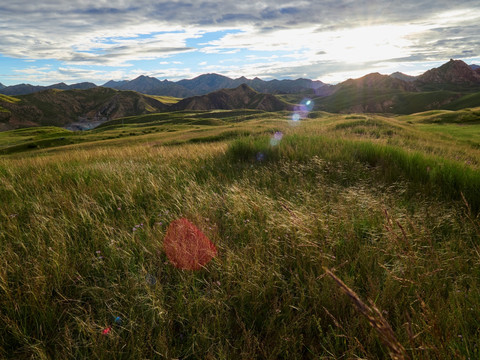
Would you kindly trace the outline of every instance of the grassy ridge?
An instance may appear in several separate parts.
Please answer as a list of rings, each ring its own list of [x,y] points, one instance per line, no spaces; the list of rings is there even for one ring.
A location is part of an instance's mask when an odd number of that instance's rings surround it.
[[[256,133],[267,131],[273,126],[269,123],[287,117],[285,112],[270,113],[253,110],[240,110],[236,111],[202,111],[198,112],[186,111],[167,113],[160,113],[128,117],[109,121],[90,131],[78,132],[72,132],[64,129],[53,127],[43,127],[13,130],[0,133],[0,154],[10,154],[38,149],[56,148],[67,145],[105,141],[111,143],[122,143],[125,138],[136,137],[135,141],[142,141],[146,142],[153,141],[157,143],[174,143],[178,144],[187,141],[194,141],[198,137],[209,137],[218,138],[222,132],[230,133],[229,138],[234,134]],[[232,127],[236,128],[232,133]]]
[[[296,124],[277,116],[196,128],[167,124],[173,130],[105,140],[95,138],[124,131],[121,127],[87,132],[85,144],[0,157],[0,358],[77,358],[102,359],[185,358],[198,359],[387,358],[389,351],[377,333],[323,268],[328,268],[365,302],[372,299],[411,359],[479,358],[480,265],[478,260],[480,225],[475,212],[478,206],[478,151],[470,144],[424,132],[414,120],[365,116],[331,116],[324,113]],[[176,270],[168,263],[161,244],[169,221],[184,216],[196,223],[219,248],[219,256],[202,271],[194,273]],[[140,124],[129,124],[129,131],[147,129]],[[285,133],[281,141],[271,137],[278,129]],[[103,336],[102,332],[111,326],[111,333]],[[469,206],[458,195],[461,190]]]
[[[148,95],[151,97],[165,104],[169,105],[174,104],[181,100],[182,99],[170,96]]]
[[[391,146],[375,144],[371,142],[364,142],[304,136],[292,136],[283,139],[281,146],[275,147],[270,146],[270,138],[247,138],[236,141],[229,148],[227,155],[234,159],[245,161],[256,161],[260,155],[263,161],[279,161],[285,159],[298,161],[307,160],[315,156],[319,156],[323,159],[353,166],[357,162],[365,163],[378,169],[385,181],[393,182],[403,178],[412,184],[423,186],[422,191],[439,191],[446,197],[459,200],[464,196],[474,212],[478,212],[480,208],[480,171],[474,170],[467,166],[442,158],[424,155],[418,152],[411,152]]]
[[[2,101],[10,103],[17,103],[21,101],[19,98],[14,97],[2,94],[0,94],[0,101]]]

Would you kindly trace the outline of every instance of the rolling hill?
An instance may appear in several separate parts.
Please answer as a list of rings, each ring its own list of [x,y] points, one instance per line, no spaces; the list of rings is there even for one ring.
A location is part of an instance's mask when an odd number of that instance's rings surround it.
[[[357,79],[350,79],[332,87],[332,94],[327,96],[315,99],[316,109],[332,112],[341,112],[345,113],[353,112],[388,113],[407,114],[436,109],[458,109],[460,103],[470,107],[480,106],[479,98],[480,88],[480,75],[467,64],[459,60],[451,60],[437,68],[432,69],[417,77],[413,78],[401,73],[395,73],[389,76],[373,73]]]
[[[390,76],[373,73],[357,79],[350,79],[335,86],[333,90],[333,94],[326,97],[315,99],[317,109],[332,112],[369,112],[373,113],[382,112],[392,112],[391,109],[394,104],[394,99],[397,94],[408,92],[415,92],[418,88],[411,82],[407,82]]]
[[[0,130],[5,130],[31,126],[53,126],[70,127],[74,129],[90,128],[108,120],[126,116],[150,113],[164,110],[169,107],[157,99],[132,91],[119,91],[107,88],[97,87],[91,89],[81,90],[59,90],[53,89],[17,97],[0,96]]]
[[[252,109],[268,111],[274,111],[287,110],[293,107],[289,104],[279,99],[273,95],[260,93],[254,90],[245,84],[243,84],[234,89],[225,89],[217,91],[201,96],[196,96],[182,100],[170,107],[170,110],[202,110],[223,109],[227,110],[232,109]]]

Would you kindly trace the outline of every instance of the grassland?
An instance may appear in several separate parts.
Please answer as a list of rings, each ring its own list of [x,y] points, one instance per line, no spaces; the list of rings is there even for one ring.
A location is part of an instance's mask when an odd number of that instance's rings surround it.
[[[480,278],[479,223],[480,197],[480,125],[473,120],[461,123],[432,121],[441,113],[424,113],[405,116],[339,115],[317,112],[298,122],[290,121],[288,113],[236,112],[187,112],[127,118],[115,121],[93,131],[76,133],[49,127],[0,133],[0,147],[6,153],[0,159],[0,358],[23,359],[176,359],[366,359],[400,358],[423,359],[479,359]],[[163,251],[162,240],[169,222],[179,217],[188,217],[217,245],[220,254],[201,272],[181,271],[170,265]],[[72,144],[46,144],[48,139],[62,138],[72,140]],[[44,140],[36,149],[17,147]],[[460,131],[444,131],[445,127],[458,127]],[[401,344],[396,356],[391,346]]]
[[[163,96],[153,95],[149,95],[149,97],[151,97],[165,104],[169,105],[174,104],[181,100],[182,99],[170,96]]]

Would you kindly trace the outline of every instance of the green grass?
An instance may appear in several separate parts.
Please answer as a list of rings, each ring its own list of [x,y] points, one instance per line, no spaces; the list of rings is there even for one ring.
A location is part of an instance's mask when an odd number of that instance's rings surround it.
[[[449,123],[461,124],[463,125],[475,123],[480,123],[480,108],[468,108],[464,109],[455,111],[447,110],[437,110],[419,113],[404,117],[405,119],[409,119],[411,121],[426,123],[444,124]]]
[[[165,104],[169,105],[174,104],[181,100],[181,98],[178,98],[170,96],[164,96],[152,95],[148,95],[151,97]]]
[[[70,138],[74,135],[71,131],[55,127],[41,127],[37,128],[26,128],[8,131],[4,132],[0,132],[0,154],[5,154],[26,151],[43,147],[59,146],[67,144],[71,142]]]
[[[0,101],[11,103],[16,103],[21,101],[21,100],[15,97],[9,96],[2,94],[0,94]]]
[[[456,110],[460,110],[466,108],[472,108],[480,106],[480,92],[475,92],[477,93],[469,94],[463,96],[457,100],[454,101],[446,106],[447,109]]]
[[[134,138],[136,142],[148,142],[153,141],[157,144],[170,143],[182,143],[188,141],[206,141],[196,139],[205,137],[220,138],[224,137],[223,132],[227,133],[226,137],[231,138],[232,127],[236,127],[233,133],[237,134],[246,133],[262,133],[273,129],[277,129],[273,123],[278,123],[279,119],[283,119],[287,116],[287,112],[267,113],[262,111],[248,110],[234,110],[232,111],[208,111],[198,112],[186,111],[152,114],[129,117],[109,121],[92,130],[81,132],[72,132],[64,129],[53,127],[42,127],[0,132],[0,154],[10,154],[35,150],[44,150],[50,148],[56,148],[60,146],[84,143],[88,144],[106,141],[111,145],[124,142],[126,138]]]
[[[418,92],[408,92],[397,90],[389,90],[367,89],[360,91],[355,88],[341,89],[331,96],[314,99],[316,104],[316,108],[327,111],[334,112],[341,112],[360,111],[357,109],[364,109],[361,111],[368,112],[402,114],[411,114],[423,111],[427,109],[438,108],[454,110],[461,110],[467,108],[472,108],[480,106],[480,93],[471,93],[467,90],[461,91],[458,89],[433,90]]]
[[[142,118],[124,125],[115,123],[94,131],[64,135],[81,143],[20,152],[0,156],[0,359],[149,359],[154,358],[213,359],[329,359],[348,358],[385,359],[391,352],[383,334],[372,327],[375,322],[360,313],[350,290],[367,305],[370,299],[392,329],[394,337],[410,359],[479,358],[480,268],[479,256],[480,156],[477,140],[430,130],[450,125],[421,122],[427,114],[404,117],[316,114],[295,124],[283,113],[247,114],[238,122],[239,113],[220,113],[219,117],[204,112],[176,114],[178,122],[162,118]],[[191,272],[174,269],[164,254],[162,240],[170,221],[185,216],[198,226],[218,246],[218,255],[203,271]],[[35,142],[60,136],[61,129],[38,128],[0,133],[0,144],[33,138]],[[324,269],[329,269],[348,286],[346,291]],[[275,130],[284,132],[281,141],[271,141]],[[221,121],[196,125],[189,122],[211,119]],[[101,333],[109,326],[112,330],[107,336]]]

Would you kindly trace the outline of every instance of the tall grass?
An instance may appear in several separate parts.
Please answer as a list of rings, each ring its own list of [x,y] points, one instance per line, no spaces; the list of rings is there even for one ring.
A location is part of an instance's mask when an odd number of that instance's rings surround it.
[[[366,303],[370,300],[391,329],[392,335],[411,359],[478,358],[480,303],[479,221],[476,217],[475,171],[468,172],[457,163],[380,143],[314,136],[287,135],[273,147],[268,136],[247,137],[228,143],[221,141],[166,146],[145,142],[102,143],[59,151],[0,157],[0,359],[134,359],[157,358],[209,359],[286,359],[387,358],[391,352],[367,318],[359,315],[351,298],[345,295],[323,268],[331,269],[346,287]],[[164,254],[162,240],[169,222],[183,216],[198,226],[218,246],[218,256],[200,272],[189,272],[173,268]],[[464,205],[460,192],[464,194],[469,206]]]
[[[410,151],[392,146],[363,141],[355,141],[329,138],[325,137],[297,136],[286,136],[280,146],[271,146],[269,137],[249,137],[237,140],[228,148],[227,157],[233,160],[248,161],[278,161],[282,159],[300,161],[304,161],[314,156],[319,156],[330,161],[341,162],[352,166],[352,178],[357,177],[355,163],[360,162],[375,168],[385,181],[394,182],[400,179],[406,181],[418,191],[438,191],[447,198],[460,201],[464,197],[473,211],[477,213],[480,209],[480,172],[460,163],[436,156],[426,155],[416,151]]]

